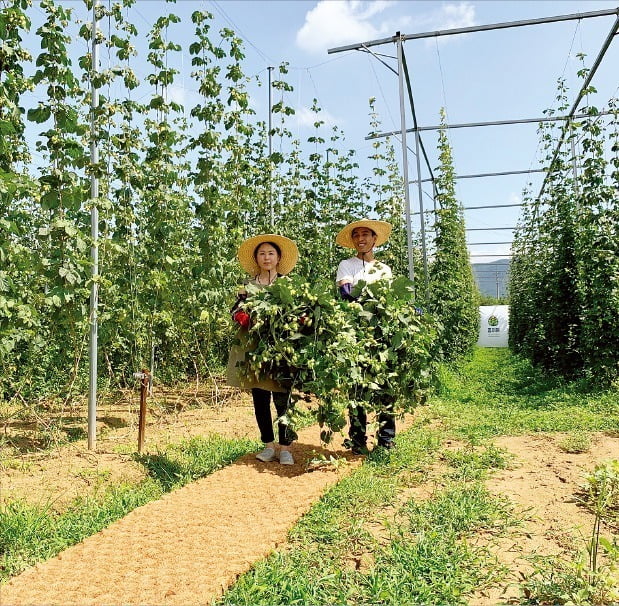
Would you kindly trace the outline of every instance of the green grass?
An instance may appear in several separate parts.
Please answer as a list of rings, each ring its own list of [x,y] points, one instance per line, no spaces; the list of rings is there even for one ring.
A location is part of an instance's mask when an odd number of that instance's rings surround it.
[[[574,438],[567,443],[572,450],[583,446],[573,439],[600,430],[619,431],[619,394],[615,391],[588,391],[584,384],[567,384],[543,376],[526,362],[501,349],[477,349],[471,360],[454,369],[442,368],[438,391],[418,413],[414,429],[399,434],[394,451],[375,450],[358,468],[332,488],[290,532],[288,546],[256,564],[220,599],[219,604],[317,605],[338,604],[466,604],[472,592],[500,583],[506,574],[489,549],[475,540],[482,534],[486,545],[517,522],[506,502],[486,492],[483,482],[493,471],[509,465],[508,455],[489,442],[498,435],[562,430]],[[14,501],[0,508],[0,579],[5,580],[38,561],[47,559],[127,514],[131,510],[174,489],[210,473],[258,447],[257,442],[228,440],[214,436],[171,445],[157,454],[137,457],[148,471],[148,478],[138,485],[116,485],[92,498],[77,500],[63,513]],[[548,582],[540,568],[541,580],[522,585],[532,595],[537,588],[540,596],[553,591],[553,587],[566,587],[554,575]],[[423,497],[416,497],[418,487],[424,487]]]
[[[565,452],[570,453],[583,453],[590,450],[592,443],[592,439],[590,433],[582,430],[570,431],[559,443],[559,447]]]
[[[441,434],[429,428],[410,430],[397,436],[397,449],[389,453],[379,451],[370,455],[365,464],[330,490],[290,532],[290,547],[258,563],[225,594],[220,604],[272,605],[287,604],[463,604],[464,595],[491,583],[503,571],[494,557],[468,540],[481,530],[496,532],[499,527],[512,523],[506,504],[488,494],[479,480],[443,478],[447,485],[438,485],[434,497],[423,501],[404,497],[407,490],[427,481],[425,474],[428,465],[440,458]],[[471,475],[481,479],[502,458],[493,456],[476,455],[467,458],[466,467],[477,471]],[[464,465],[454,459],[452,469]]]
[[[494,527],[502,520],[507,520],[507,513],[501,502],[491,497],[478,481],[470,484],[458,482],[426,502],[408,502],[403,511],[405,518],[386,547],[378,551],[375,568],[368,574],[361,577],[365,593],[362,597],[363,603],[416,604],[449,604],[466,603],[464,596],[488,585],[501,570],[496,561],[485,549],[474,546],[469,540],[478,531]]]
[[[136,457],[148,470],[148,478],[136,486],[124,483],[112,486],[95,497],[77,499],[62,513],[55,512],[50,506],[30,505],[20,501],[10,502],[0,507],[0,581],[4,581],[36,563],[53,557],[66,548],[101,530],[139,506],[159,498],[165,493],[211,473],[235,460],[241,456],[256,449],[258,443],[248,440],[228,440],[215,435],[206,438],[199,437],[168,447],[167,451],[152,455]]]
[[[478,348],[471,360],[465,363],[458,369],[441,369],[441,384],[435,397],[431,399],[430,414],[439,419],[458,436],[475,442],[500,435],[513,435],[536,432],[619,431],[619,394],[616,390],[590,391],[584,383],[566,383],[544,375],[524,360],[512,355],[508,350],[499,348]]]
[[[511,526],[519,524],[507,502],[488,493],[483,482],[493,470],[506,468],[510,461],[508,455],[488,442],[499,435],[549,431],[584,432],[619,430],[619,398],[616,391],[592,392],[583,384],[567,384],[543,376],[524,361],[501,349],[477,349],[471,360],[457,368],[442,368],[440,389],[419,412],[416,428],[398,435],[396,450],[373,452],[362,466],[330,490],[290,532],[288,547],[259,562],[227,591],[218,604],[274,605],[381,604],[467,604],[471,595],[489,586],[505,584],[507,571],[500,565],[488,546]],[[456,450],[441,446],[447,438],[463,441],[464,446]],[[420,484],[430,485],[421,499],[408,496]],[[444,468],[437,479],[428,474],[438,467]],[[485,538],[482,547],[477,539],[481,533]],[[524,591],[521,603],[530,603]],[[552,603],[560,603],[561,596],[555,595]]]
[[[144,465],[152,478],[156,479],[166,492],[212,473],[234,461],[241,456],[257,449],[258,442],[250,440],[228,440],[214,434],[207,439],[200,437],[195,437],[176,445],[171,445],[164,451],[154,455],[136,456],[137,460]]]

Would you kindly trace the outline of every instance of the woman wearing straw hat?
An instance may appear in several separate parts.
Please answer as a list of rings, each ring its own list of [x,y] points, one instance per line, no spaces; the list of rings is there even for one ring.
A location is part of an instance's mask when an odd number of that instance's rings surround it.
[[[364,219],[347,224],[336,237],[336,242],[343,247],[355,249],[357,253],[354,257],[343,260],[338,266],[336,280],[341,296],[346,300],[355,300],[352,294],[353,287],[360,281],[372,283],[382,279],[392,279],[392,273],[389,266],[374,258],[374,248],[381,245],[387,241],[391,232],[391,224],[384,221]],[[349,439],[346,443],[356,455],[367,453],[367,438],[366,434],[367,416],[365,409],[361,406],[349,407]],[[378,446],[391,448],[396,431],[394,415],[388,412],[392,405],[383,402],[387,410],[378,414]]]
[[[246,353],[251,347],[248,337],[250,318],[248,313],[242,309],[242,303],[248,297],[244,290],[240,292],[232,311],[232,317],[239,325],[238,339],[241,345],[234,345],[231,349],[228,364],[228,381],[230,385],[246,389],[251,389],[256,419],[265,448],[255,456],[259,461],[268,462],[276,460],[275,441],[271,411],[271,396],[279,418],[286,414],[290,400],[290,392],[275,381],[268,377],[260,378],[244,376],[238,362],[245,360]],[[298,261],[298,249],[293,241],[283,236],[275,234],[262,234],[248,239],[240,245],[237,256],[242,267],[251,276],[250,282],[260,287],[270,286],[277,278],[290,272]],[[295,463],[290,450],[293,435],[288,425],[280,421],[278,425],[278,435],[280,448],[279,463],[290,466]]]

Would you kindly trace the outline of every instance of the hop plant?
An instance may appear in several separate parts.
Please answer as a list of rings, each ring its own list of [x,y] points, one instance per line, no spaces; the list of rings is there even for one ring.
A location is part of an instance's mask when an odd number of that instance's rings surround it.
[[[424,398],[434,373],[434,348],[436,329],[433,317],[420,314],[413,301],[412,285],[407,278],[397,278],[393,282],[381,281],[370,284],[360,283],[355,290],[356,301],[348,302],[341,300],[330,282],[321,282],[311,285],[299,277],[283,277],[267,288],[248,287],[249,296],[244,306],[252,318],[250,333],[256,346],[247,356],[247,371],[260,376],[270,376],[295,392],[313,393],[318,399],[317,409],[312,411],[322,429],[321,438],[326,443],[345,426],[348,406],[362,405],[369,411],[379,413],[387,406],[393,405],[396,414],[411,411]],[[294,424],[294,410],[290,415]]]

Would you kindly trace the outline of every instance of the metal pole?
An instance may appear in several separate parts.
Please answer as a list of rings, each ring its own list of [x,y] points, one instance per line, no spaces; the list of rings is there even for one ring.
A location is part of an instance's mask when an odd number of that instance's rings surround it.
[[[487,177],[504,176],[521,174],[538,173],[545,173],[549,172],[548,169],[526,169],[528,170],[508,171],[487,173],[483,173],[466,175],[455,175],[454,178],[455,180],[461,179],[478,178]],[[432,181],[434,180],[430,178],[420,180],[423,183]],[[412,180],[411,183],[417,183],[417,180]]]
[[[497,245],[508,244],[512,244],[512,241],[500,241],[498,242],[469,242],[468,244],[469,246],[486,245]]]
[[[271,78],[274,67],[270,66],[268,69],[268,143],[269,165],[269,186],[270,208],[270,223],[272,230],[274,225],[274,206],[273,201],[272,178],[272,162],[271,158],[272,150],[272,83]]]
[[[482,209],[484,210],[492,208],[516,207],[524,205],[521,203],[515,203],[513,204],[501,204],[497,205],[477,206],[465,206],[461,208],[464,210],[471,210]],[[436,204],[434,210],[434,211],[427,210],[423,212],[425,213],[436,212]],[[414,212],[413,215],[417,215],[421,213],[418,212]],[[492,229],[491,227],[487,229]]]
[[[399,32],[393,37],[385,38],[328,49],[326,53],[331,54],[353,50],[367,50],[368,47],[397,42],[396,37],[400,37],[402,41],[407,40],[446,36],[468,33],[534,25],[572,20],[577,20],[614,15],[619,15],[619,6],[617,8],[595,11],[563,15],[541,18],[498,23],[486,25],[440,30],[400,36]]]
[[[413,132],[416,128],[420,131],[430,131],[439,130],[444,127],[451,129],[461,129],[482,127],[514,125],[537,123],[567,121],[591,116],[589,114],[581,113],[570,116],[560,116],[537,118],[533,118],[506,120],[487,121],[481,122],[461,123],[441,125],[417,126],[407,129],[407,132]],[[399,130],[376,133],[371,134],[365,137],[365,140],[370,140],[378,138],[387,137],[399,134]],[[596,116],[614,115],[614,111],[599,111]]]
[[[420,132],[416,127],[418,126],[411,85],[406,60],[402,46],[401,52],[402,66],[406,80],[407,88],[415,132],[416,156],[417,176],[421,177],[420,150],[423,151],[427,166],[434,188],[435,184],[433,172],[422,142]],[[429,274],[428,270],[425,225],[423,220],[420,222],[422,245],[422,253],[424,273],[425,291],[425,297],[428,301],[429,291]],[[418,196],[420,216],[423,219],[424,216],[423,193],[420,177],[418,180]]]
[[[405,207],[405,214],[407,233],[407,244],[408,254],[409,276],[410,280],[414,282],[414,266],[412,246],[411,207],[410,200],[408,170],[408,162],[406,136],[406,125],[404,95],[404,83],[402,53],[402,42],[399,32],[396,33],[397,40],[398,75],[400,108],[401,128],[402,160],[402,165],[404,185]],[[417,154],[418,162],[418,172],[419,170],[419,154]],[[417,178],[420,179],[419,173]]]
[[[91,179],[91,197],[92,201],[91,216],[91,260],[92,264],[91,273],[90,314],[89,363],[88,435],[88,450],[96,450],[97,385],[98,347],[98,317],[97,313],[98,303],[98,213],[97,200],[99,193],[99,182],[94,170]],[[99,103],[98,92],[94,82],[94,78],[91,78],[91,134],[90,153],[91,165],[95,166],[98,162],[98,152],[96,132],[96,111]],[[99,0],[95,0],[93,4],[92,21],[92,61],[91,68],[94,75],[98,68],[98,50],[97,33]]]
[[[410,131],[412,130],[417,131],[418,125],[412,91],[405,54],[403,52],[402,58],[407,88],[413,121],[413,129],[407,129]],[[424,157],[428,171],[432,180],[434,180],[434,177],[431,165],[429,160],[421,137],[419,135],[418,142]]]

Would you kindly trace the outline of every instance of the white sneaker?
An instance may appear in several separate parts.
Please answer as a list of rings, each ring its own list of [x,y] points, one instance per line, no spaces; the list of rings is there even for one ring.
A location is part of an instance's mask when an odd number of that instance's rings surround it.
[[[292,455],[291,452],[286,450],[282,450],[281,452],[280,450],[279,460],[280,464],[285,465],[292,465],[294,464],[294,460]]]
[[[261,452],[256,455],[257,459],[263,462],[270,462],[275,460],[275,452],[274,448],[267,447]]]

